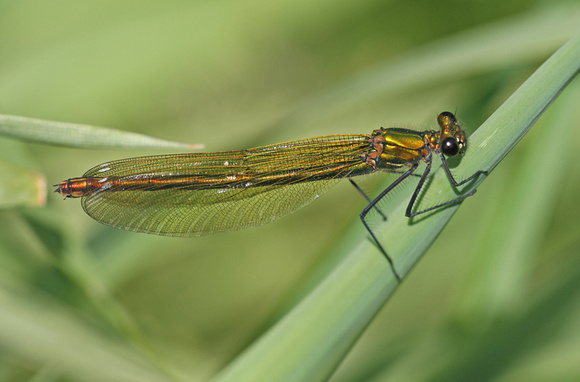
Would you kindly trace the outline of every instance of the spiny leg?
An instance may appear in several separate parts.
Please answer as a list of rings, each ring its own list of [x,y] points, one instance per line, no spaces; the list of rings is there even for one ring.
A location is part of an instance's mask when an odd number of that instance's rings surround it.
[[[410,169],[405,172],[390,185],[384,190],[373,200],[366,206],[360,214],[360,218],[363,224],[369,233],[381,252],[385,257],[389,263],[392,270],[394,274],[398,281],[402,280],[401,276],[398,273],[395,268],[393,261],[387,253],[373,232],[368,224],[365,219],[367,214],[371,209],[375,208],[376,204],[386,195],[408,177],[417,169],[418,165],[414,164]]]
[[[369,203],[373,202],[372,201],[360,187],[350,178],[349,179],[350,183],[352,184],[367,201]],[[375,211],[380,214],[380,215],[383,219],[385,222],[387,219],[387,218],[384,214],[378,207],[379,206],[375,206]]]
[[[450,171],[448,163],[443,154],[439,153],[440,157],[446,173],[449,179],[453,186],[457,187],[462,185],[474,179],[480,175],[484,174],[488,174],[488,171],[482,170],[477,171],[473,174],[467,178],[459,182],[457,182]]]
[[[457,203],[475,194],[477,190],[475,189],[466,194],[454,199],[426,209],[416,212],[411,211],[431,168],[431,161],[427,160],[427,168],[423,174],[418,184],[408,205],[405,215],[408,217],[412,217],[444,207],[450,205]],[[466,179],[459,182],[455,180],[449,168],[449,166],[443,154],[439,154],[446,173],[450,181],[454,187],[460,186],[474,179],[481,174],[487,174],[487,171],[478,171]]]

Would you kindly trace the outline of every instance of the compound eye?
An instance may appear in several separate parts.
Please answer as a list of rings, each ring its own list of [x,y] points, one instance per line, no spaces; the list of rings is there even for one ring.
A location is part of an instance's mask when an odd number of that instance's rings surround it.
[[[440,145],[440,149],[443,154],[449,157],[451,157],[457,155],[459,151],[459,145],[456,139],[452,137],[446,137],[448,138],[444,138]]]
[[[447,112],[443,112],[438,116],[437,120],[440,127],[444,128],[453,125],[457,123],[457,120],[455,116],[450,112],[445,111]]]

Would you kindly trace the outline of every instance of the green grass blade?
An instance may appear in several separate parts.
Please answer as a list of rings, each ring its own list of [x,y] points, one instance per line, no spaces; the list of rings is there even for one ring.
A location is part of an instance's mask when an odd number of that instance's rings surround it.
[[[186,149],[203,148],[203,145],[196,145],[165,140],[147,136],[142,134],[135,133],[87,125],[43,120],[17,116],[5,115],[0,115],[0,134],[9,137],[35,142],[69,147],[99,149],[108,148],[142,148],[171,149],[182,148]]]
[[[319,286],[290,313],[218,375],[215,381],[305,381],[325,380],[329,377],[357,339],[398,285],[386,262],[370,242],[364,241],[351,251],[344,260]],[[580,33],[577,33],[531,76],[482,126],[470,139],[468,153],[455,173],[460,180],[478,170],[492,170],[523,136],[580,69]],[[405,201],[390,216],[389,220],[375,229],[386,234],[380,238],[394,259],[400,273],[406,274],[425,252],[459,206],[452,206],[423,218],[410,220],[404,217]],[[447,200],[457,197],[445,175],[439,168],[429,185],[424,202]]]
[[[535,300],[528,300],[527,286],[534,283],[537,275],[533,271],[540,256],[534,250],[541,248],[548,234],[553,216],[568,181],[571,177],[569,164],[577,160],[575,145],[563,144],[562,137],[571,137],[572,141],[578,138],[577,104],[580,97],[580,82],[576,81],[566,88],[565,95],[549,108],[534,130],[533,136],[528,137],[525,152],[519,159],[517,171],[512,170],[508,175],[504,175],[504,184],[499,183],[493,192],[499,192],[502,196],[495,206],[487,206],[485,230],[477,235],[483,238],[495,238],[491,240],[477,240],[471,249],[474,262],[461,294],[461,303],[455,318],[467,320],[471,317],[488,317],[493,314],[504,314],[521,308],[522,304],[534,304]],[[555,240],[555,246],[566,245],[566,239]],[[574,221],[564,220],[574,232]],[[556,254],[559,249],[549,246]]]
[[[575,35],[555,53],[508,99],[488,119],[469,139],[469,146],[467,154],[461,161],[461,165],[454,171],[456,179],[462,179],[479,170],[491,171],[498,164],[533,125],[546,109],[580,70],[580,32]],[[436,213],[429,219],[421,219],[411,226],[402,222],[390,224],[389,233],[403,226],[412,230],[419,229],[430,232],[429,236],[438,234],[459,206],[455,206]],[[442,200],[450,200],[458,195],[450,188],[447,177],[442,170],[436,172],[425,196],[425,203],[433,205]],[[394,252],[406,254],[403,260],[403,269],[409,270],[418,259],[408,256],[409,251],[417,247],[416,239]],[[474,188],[483,181],[483,176],[472,184]],[[400,238],[403,232],[399,232],[391,237]],[[404,205],[399,206],[402,213]],[[416,235],[421,236],[418,230]],[[395,212],[398,216],[403,214]]]
[[[529,62],[531,58],[541,59],[547,56],[577,29],[577,21],[580,16],[580,8],[560,5],[547,9],[539,9],[516,18],[511,18],[476,28],[441,39],[394,59],[383,63],[322,92],[300,102],[286,117],[300,127],[299,120],[308,126],[308,121],[326,115],[333,115],[346,108],[371,102],[375,97],[395,94],[424,88],[425,84],[434,83],[454,82],[503,67],[509,62],[513,65]]]
[[[19,354],[33,364],[57,366],[58,373],[79,381],[170,381],[171,379],[153,368],[136,351],[120,341],[115,341],[113,336],[105,336],[93,327],[88,325],[62,306],[53,302],[35,298],[21,293],[15,293],[3,285],[0,289],[0,339],[4,350],[10,350],[12,354]],[[30,338],[34,338],[34,343],[30,343]]]

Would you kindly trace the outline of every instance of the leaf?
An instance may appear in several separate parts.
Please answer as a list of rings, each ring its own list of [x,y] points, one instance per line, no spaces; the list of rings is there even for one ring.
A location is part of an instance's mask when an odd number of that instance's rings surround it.
[[[106,336],[73,315],[62,306],[46,298],[40,299],[18,293],[8,293],[8,288],[3,288],[0,294],[0,340],[4,349],[10,349],[12,353],[22,355],[30,362],[42,365],[50,364],[58,365],[58,372],[76,380],[91,381],[167,381],[172,380],[153,367],[131,347],[121,341],[114,340],[115,336]],[[35,338],[33,343],[26,339]],[[92,346],[86,347],[87,342]]]
[[[0,194],[0,208],[10,208],[18,206],[43,206],[46,202],[46,180],[43,174],[18,167],[4,161],[0,161]]]
[[[369,241],[364,241],[349,252],[347,256],[317,288],[271,329],[236,359],[216,377],[214,381],[238,381],[242,380],[263,381],[278,381],[325,380],[330,376],[357,339],[394,291],[398,285],[385,260],[380,257],[377,250]],[[508,153],[573,78],[580,69],[580,31],[555,53],[483,124],[471,138],[468,153],[462,162],[456,178],[461,179],[479,170],[492,170]],[[391,214],[388,221],[375,229],[386,234],[379,239],[386,244],[400,273],[406,274],[423,255],[456,211],[458,204],[436,212],[427,217],[410,221],[403,215],[408,199]],[[427,194],[436,195],[437,200],[451,200],[456,196],[444,172],[439,168],[428,187]]]
[[[0,115],[0,135],[35,142],[69,147],[99,149],[108,148],[181,148],[196,149],[203,148],[203,145],[190,144],[171,141],[151,137],[141,134],[94,126],[52,121],[16,116]]]

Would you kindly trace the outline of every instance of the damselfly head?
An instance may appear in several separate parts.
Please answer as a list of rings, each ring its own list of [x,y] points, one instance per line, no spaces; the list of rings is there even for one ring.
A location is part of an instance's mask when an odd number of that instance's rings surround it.
[[[466,140],[465,133],[457,122],[456,116],[450,112],[442,112],[437,119],[438,123],[441,128],[441,133],[439,143],[439,150],[445,155],[451,157],[457,155],[458,153],[463,154],[466,149]]]

